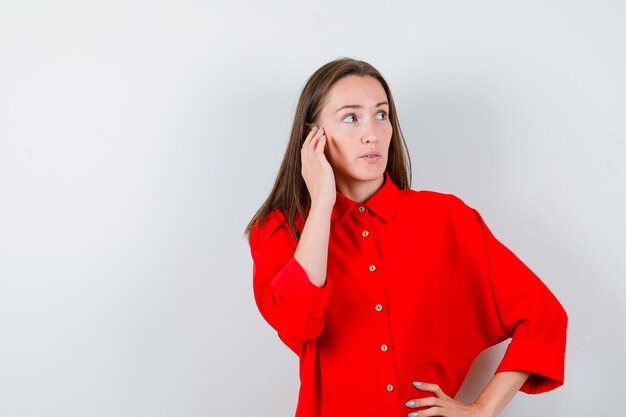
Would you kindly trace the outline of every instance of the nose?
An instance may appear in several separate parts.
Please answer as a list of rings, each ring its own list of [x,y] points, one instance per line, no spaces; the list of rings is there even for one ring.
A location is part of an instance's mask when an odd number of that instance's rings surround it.
[[[363,143],[367,143],[378,140],[377,139],[377,138],[374,126],[372,122],[370,122],[365,124],[361,139]]]

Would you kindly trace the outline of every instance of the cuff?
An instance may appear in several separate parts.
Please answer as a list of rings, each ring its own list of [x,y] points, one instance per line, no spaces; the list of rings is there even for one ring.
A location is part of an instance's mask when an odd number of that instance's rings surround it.
[[[303,268],[293,256],[292,256],[273,280],[272,285],[280,297],[287,301],[295,300],[297,304],[292,306],[303,313],[307,318],[317,319],[323,317],[325,308],[332,284],[327,278],[326,282],[324,287],[318,287],[312,283]]]
[[[526,339],[516,339],[514,338],[509,345],[500,364],[495,372],[508,371],[522,371],[532,373],[528,379],[520,389],[520,391],[530,394],[536,394],[552,390],[563,385],[564,365],[564,352],[556,346],[545,345],[540,342]]]

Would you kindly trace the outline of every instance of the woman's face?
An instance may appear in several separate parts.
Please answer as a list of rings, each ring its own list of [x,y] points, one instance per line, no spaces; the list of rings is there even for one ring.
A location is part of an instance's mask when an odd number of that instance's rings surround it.
[[[341,79],[334,84],[329,91],[317,122],[319,126],[324,128],[326,137],[325,154],[333,169],[337,184],[348,185],[358,181],[367,181],[378,180],[383,176],[387,163],[389,147],[393,128],[388,118],[389,110],[388,99],[384,89],[378,80],[370,76],[349,75]]]

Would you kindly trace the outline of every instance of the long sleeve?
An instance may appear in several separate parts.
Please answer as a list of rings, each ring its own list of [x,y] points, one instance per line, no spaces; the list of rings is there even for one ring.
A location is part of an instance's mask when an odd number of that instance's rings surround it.
[[[512,339],[496,372],[516,370],[530,372],[531,376],[521,388],[523,392],[535,394],[551,390],[562,385],[564,380],[564,365],[567,323],[568,319],[565,311],[557,299],[540,279],[515,255],[504,245],[495,238],[477,211],[472,209],[477,217],[483,232],[489,267],[489,275],[496,307],[501,324],[510,335]]]
[[[286,222],[277,232],[271,233],[282,220],[282,215],[271,215],[262,228],[254,227],[250,237],[250,248],[253,261],[253,285],[255,301],[263,317],[277,332],[282,341],[296,353],[300,353],[299,345],[320,335],[324,324],[324,311],[332,284],[328,279],[324,287],[320,288],[311,283],[305,271],[294,257],[297,244],[289,231]]]

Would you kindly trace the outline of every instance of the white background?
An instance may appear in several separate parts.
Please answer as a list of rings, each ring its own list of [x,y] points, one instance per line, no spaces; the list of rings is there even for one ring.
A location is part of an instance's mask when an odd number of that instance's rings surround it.
[[[0,417],[293,416],[298,388],[297,360],[262,319],[251,295],[252,264],[243,229],[270,191],[284,151],[298,95],[307,78],[323,63],[341,56],[366,60],[379,69],[390,83],[413,162],[413,188],[453,193],[478,210],[496,236],[544,280],[570,314],[565,386],[544,395],[517,394],[504,417],[614,415],[622,403],[625,371],[626,307],[626,7],[621,1],[407,1],[225,2],[199,1],[1,1],[0,6]],[[459,397],[470,401],[494,371],[505,345],[500,345],[480,357]]]

